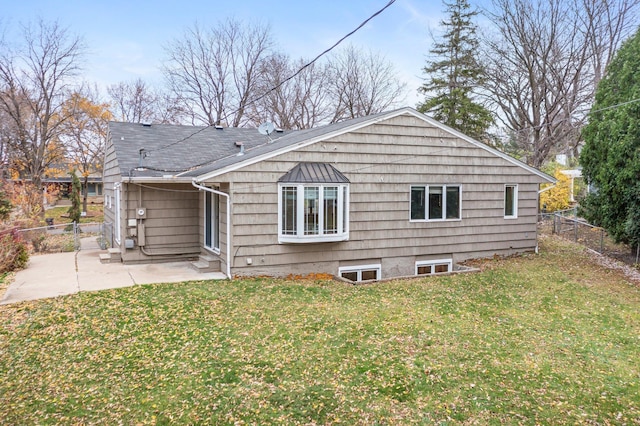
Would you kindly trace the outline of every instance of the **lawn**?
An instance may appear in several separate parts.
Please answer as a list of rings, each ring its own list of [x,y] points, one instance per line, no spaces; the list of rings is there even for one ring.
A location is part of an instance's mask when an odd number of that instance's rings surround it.
[[[75,295],[56,299],[0,307],[0,416],[3,424],[453,424],[640,424],[640,290],[616,271],[601,269],[581,247],[550,236],[542,240],[541,254],[491,260],[478,264],[483,271],[477,273],[353,286],[331,281],[287,281],[264,279],[151,285]]]
[[[69,206],[59,206],[45,210],[45,218],[54,218],[54,224],[59,224],[70,223],[72,222],[68,215]],[[87,215],[80,218],[80,223],[102,222],[104,218],[103,211],[103,204],[87,204]],[[42,224],[44,225],[44,220]]]

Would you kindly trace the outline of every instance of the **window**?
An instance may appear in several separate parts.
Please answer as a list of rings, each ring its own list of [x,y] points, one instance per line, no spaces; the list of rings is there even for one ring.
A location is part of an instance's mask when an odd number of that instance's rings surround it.
[[[348,205],[349,201],[348,184],[279,184],[279,242],[309,242],[344,241],[348,239]]]
[[[204,232],[205,248],[218,252],[220,247],[219,240],[219,195],[205,190],[204,221]]]
[[[102,184],[100,183],[88,183],[87,186],[87,195],[90,196],[98,196],[102,195]]]
[[[374,264],[372,265],[364,265],[344,267],[339,267],[339,276],[353,282],[357,282],[373,280],[379,280],[381,277],[381,264]]]
[[[424,186],[414,185],[411,189],[410,214],[410,220],[415,221],[422,221],[427,220],[431,221],[442,220],[459,220],[461,217],[461,187],[458,185],[428,185]]]
[[[517,218],[518,202],[518,189],[517,185],[505,185],[504,200],[504,218]]]
[[[430,275],[434,274],[451,272],[453,268],[453,264],[452,259],[438,259],[440,260],[417,261],[415,264],[415,275]]]

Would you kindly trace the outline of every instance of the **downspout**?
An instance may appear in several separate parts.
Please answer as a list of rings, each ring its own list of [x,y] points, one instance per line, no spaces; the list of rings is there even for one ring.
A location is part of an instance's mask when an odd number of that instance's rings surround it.
[[[226,193],[198,184],[194,178],[191,183],[196,188],[200,190],[209,192],[226,197],[226,220],[227,224],[226,237],[227,254],[226,265],[226,274],[229,279],[232,279],[231,272],[231,264],[230,266],[231,258],[230,229],[231,220],[230,219],[230,195]]]

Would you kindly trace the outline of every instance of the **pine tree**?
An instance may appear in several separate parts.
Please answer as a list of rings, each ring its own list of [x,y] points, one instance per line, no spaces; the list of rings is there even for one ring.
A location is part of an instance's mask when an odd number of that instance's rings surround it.
[[[81,215],[81,196],[80,198],[81,185],[80,181],[75,172],[70,173],[72,180],[72,186],[70,196],[71,205],[68,210],[69,215],[70,219],[74,222],[79,223]]]
[[[582,134],[585,144],[580,157],[583,173],[587,181],[596,188],[581,202],[582,214],[592,223],[604,227],[613,238],[636,247],[640,246],[640,104],[640,30],[622,45],[609,65],[605,76],[598,84],[595,101],[589,116],[589,124],[583,128]]]
[[[10,201],[8,194],[4,190],[2,182],[0,180],[0,221],[4,221],[8,219],[10,214],[13,207]]]
[[[468,0],[456,0],[452,3],[444,2],[449,19],[440,21],[445,30],[441,40],[436,42],[430,52],[439,60],[429,61],[422,71],[427,76],[419,91],[427,96],[425,101],[417,107],[420,112],[431,114],[435,119],[478,140],[485,140],[487,131],[493,122],[492,113],[482,105],[474,100],[474,90],[483,82],[483,70],[476,57],[479,42],[476,36],[476,27],[471,20],[479,12],[470,10]]]

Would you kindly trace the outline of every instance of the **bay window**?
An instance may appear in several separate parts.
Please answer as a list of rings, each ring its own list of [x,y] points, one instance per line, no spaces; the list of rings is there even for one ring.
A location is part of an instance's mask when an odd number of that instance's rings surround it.
[[[279,188],[279,242],[291,243],[306,242],[344,241],[348,239],[348,207],[349,199],[348,184],[336,184],[332,183],[320,184],[280,183]]]

